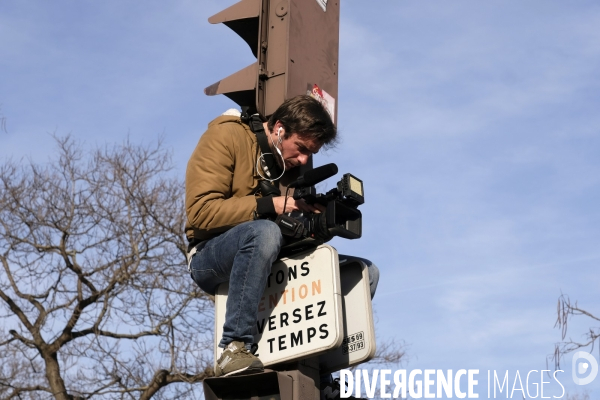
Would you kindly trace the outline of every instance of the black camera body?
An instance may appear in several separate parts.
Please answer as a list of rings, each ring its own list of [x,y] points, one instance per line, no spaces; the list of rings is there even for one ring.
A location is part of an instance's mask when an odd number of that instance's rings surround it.
[[[338,167],[334,164],[328,164],[307,172],[287,188],[295,188],[293,196],[295,200],[301,199],[310,204],[320,204],[325,210],[320,213],[308,213],[296,211],[289,213],[278,215],[275,221],[280,228],[286,242],[282,250],[297,250],[324,243],[337,236],[349,239],[359,239],[362,234],[362,215],[358,206],[364,203],[363,181],[348,173],[344,174],[342,178],[335,187],[324,194],[317,193],[314,185],[336,174]]]

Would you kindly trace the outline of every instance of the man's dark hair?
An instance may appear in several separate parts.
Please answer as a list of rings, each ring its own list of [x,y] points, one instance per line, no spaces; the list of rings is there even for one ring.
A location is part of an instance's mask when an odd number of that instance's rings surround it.
[[[285,130],[284,139],[295,133],[304,138],[308,138],[313,139],[325,147],[331,147],[335,144],[337,136],[337,130],[328,111],[325,108],[317,99],[307,95],[299,95],[287,100],[279,106],[269,119],[267,125],[270,132],[278,120],[282,124]]]

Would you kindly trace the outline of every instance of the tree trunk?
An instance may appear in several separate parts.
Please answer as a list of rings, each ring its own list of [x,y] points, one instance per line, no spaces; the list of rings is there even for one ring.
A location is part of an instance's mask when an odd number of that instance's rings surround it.
[[[67,392],[64,382],[60,374],[60,367],[57,359],[56,353],[50,354],[42,354],[46,365],[46,376],[51,389],[55,399],[60,400],[70,400],[73,398]]]

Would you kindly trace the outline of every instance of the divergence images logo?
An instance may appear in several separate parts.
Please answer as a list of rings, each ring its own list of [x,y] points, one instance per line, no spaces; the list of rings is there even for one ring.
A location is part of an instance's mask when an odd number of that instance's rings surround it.
[[[586,385],[592,382],[596,377],[598,373],[598,363],[594,356],[589,353],[582,351],[578,351],[573,355],[572,364],[572,376],[575,384],[580,385]],[[588,373],[587,377],[581,377]]]

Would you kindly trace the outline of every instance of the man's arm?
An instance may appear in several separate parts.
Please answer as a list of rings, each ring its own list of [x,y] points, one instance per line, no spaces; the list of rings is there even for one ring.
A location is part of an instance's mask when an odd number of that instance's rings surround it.
[[[299,211],[318,213],[325,211],[325,208],[319,204],[312,205],[308,204],[302,200],[296,200],[292,197],[288,197],[286,202],[285,196],[280,196],[274,197],[272,199],[274,205],[275,213],[278,214],[283,214],[284,210],[283,208],[285,203],[285,213],[298,210]]]
[[[235,143],[235,140],[247,140],[246,137],[236,134],[235,129],[245,129],[236,123],[226,123],[210,127],[201,138],[188,163],[186,174],[186,211],[189,224],[195,229],[219,232],[246,221],[253,220],[256,207],[256,199],[252,191],[254,169],[251,143]],[[245,175],[235,177],[235,179],[247,182],[247,193],[232,193],[234,182],[234,173]],[[235,154],[245,150],[249,154]]]

